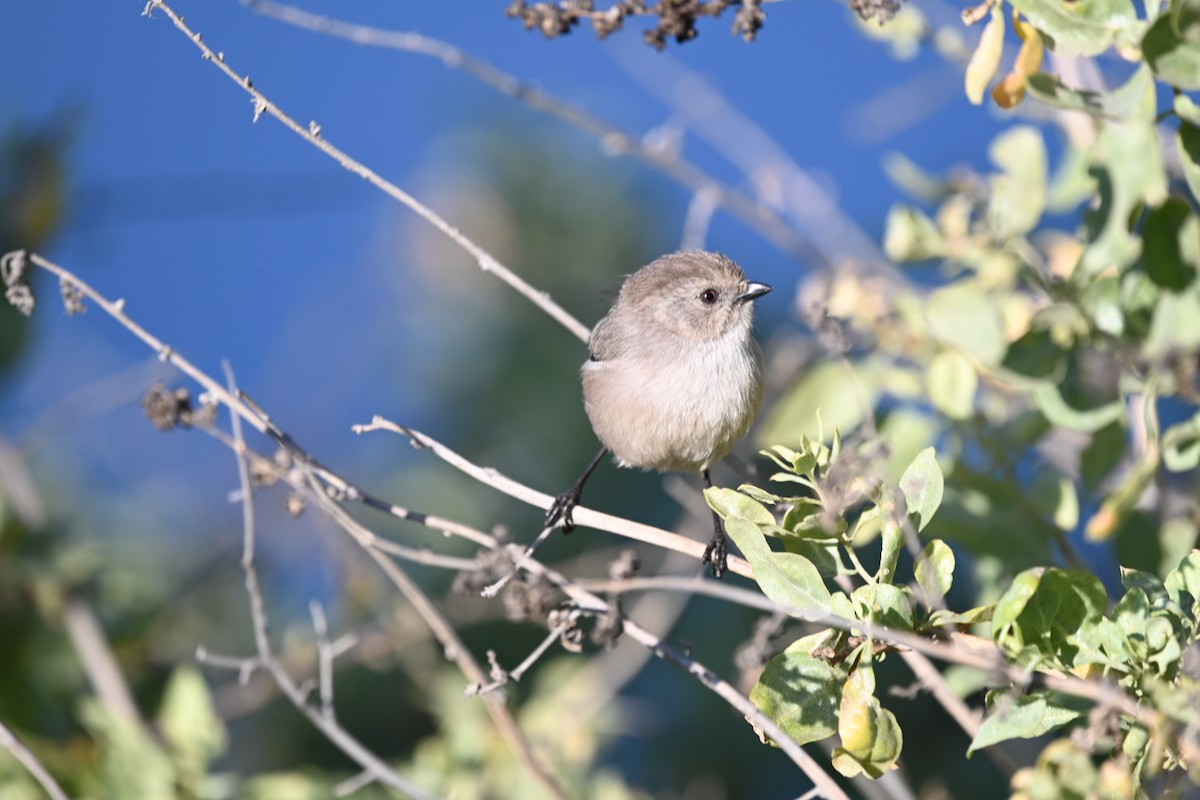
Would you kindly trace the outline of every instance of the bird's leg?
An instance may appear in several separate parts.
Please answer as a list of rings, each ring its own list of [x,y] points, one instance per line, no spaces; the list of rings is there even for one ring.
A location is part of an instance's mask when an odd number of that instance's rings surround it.
[[[583,488],[591,474],[608,452],[608,447],[602,447],[586,469],[568,490],[556,498],[546,513],[545,523],[546,527],[550,528],[560,524],[565,534],[569,533],[574,527],[572,516],[573,510],[580,501]]]
[[[714,525],[714,534],[707,546],[702,557],[702,563],[710,564],[711,570],[714,577],[721,578],[727,570],[727,563],[728,541],[719,516],[714,509],[712,513]],[[706,488],[713,488],[709,472],[706,468],[702,473]]]

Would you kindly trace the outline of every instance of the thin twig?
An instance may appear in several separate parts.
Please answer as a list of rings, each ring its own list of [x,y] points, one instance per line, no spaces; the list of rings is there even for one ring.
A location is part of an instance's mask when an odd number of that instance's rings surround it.
[[[265,668],[294,706],[337,747],[379,781],[420,800],[433,800],[433,796],[399,773],[354,738],[336,722],[332,713],[326,714],[324,708],[315,708],[307,702],[305,694],[274,656],[268,633],[268,620],[256,568],[256,527],[253,500],[253,492],[245,450],[241,417],[236,413],[231,416],[233,437],[238,447],[234,449],[242,493],[243,519],[243,551],[242,564],[257,655],[238,668],[242,675],[255,668]],[[235,396],[237,392],[232,369],[225,363],[230,396]],[[198,657],[216,664],[212,659],[204,659],[204,651],[198,651]]]
[[[6,750],[24,766],[53,800],[69,800],[67,795],[32,752],[20,741],[10,729],[0,722],[0,748]]]
[[[355,539],[391,582],[405,597],[421,617],[442,646],[447,657],[457,665],[469,682],[481,685],[487,681],[487,676],[457,633],[421,588],[390,557],[375,546],[381,539],[351,517],[342,506],[327,494],[317,482],[317,477],[313,475],[310,496],[325,513]],[[532,747],[514,719],[503,698],[490,694],[484,696],[485,705],[497,729],[514,753],[532,775],[553,798],[567,797],[534,754]]]
[[[353,426],[353,430],[358,434],[379,430],[392,432],[408,437],[419,447],[427,448],[444,461],[477,480],[517,499],[543,509],[549,508],[554,498],[524,485],[500,473],[494,469],[477,466],[444,445],[423,433],[377,416],[369,424]],[[573,512],[576,525],[600,529],[659,547],[687,554],[699,559],[703,556],[705,545],[689,538],[657,528],[577,506]],[[731,555],[728,560],[728,571],[753,579],[753,570],[745,560]]]
[[[909,281],[879,249],[875,243],[837,204],[815,179],[799,166],[776,141],[759,126],[739,111],[710,83],[676,59],[664,54],[655,54],[652,68],[640,68],[647,63],[646,54],[633,53],[628,48],[616,51],[627,57],[616,59],[628,75],[690,122],[690,129],[706,140],[731,163],[738,167],[756,189],[759,195],[770,198],[769,204],[786,211],[818,255],[816,265],[826,267],[853,261],[899,285],[908,285]]]
[[[90,685],[105,710],[116,718],[124,721],[148,733],[148,728],[141,716],[128,685],[100,624],[90,606],[81,599],[75,598],[68,601],[63,613],[63,622],[70,640]]]
[[[147,0],[146,14],[157,8],[166,14],[176,28],[187,36],[207,59],[254,100],[254,120],[265,113],[274,117],[299,136],[339,163],[344,168],[360,177],[407,207],[446,236],[470,255],[484,272],[493,274],[553,318],[579,339],[586,342],[590,335],[590,329],[554,302],[546,292],[535,289],[489,253],[436,213],[403,190],[353,158],[324,138],[317,122],[302,126],[255,87],[248,76],[240,74],[227,65],[223,53],[214,52],[164,0]]]
[[[333,649],[329,641],[327,621],[323,607],[320,602],[314,599],[308,604],[318,651],[318,680],[322,714],[328,719],[335,720],[335,713],[333,699],[333,666],[334,658]]]
[[[460,70],[504,95],[515,99],[538,111],[567,123],[596,137],[606,153],[614,155],[626,154],[657,170],[694,193],[710,195],[714,202],[758,231],[766,238],[801,263],[823,263],[822,254],[773,209],[750,195],[716,179],[672,149],[654,145],[646,138],[633,135],[614,124],[552,95],[531,83],[518,78],[452,44],[415,32],[381,29],[316,14],[272,0],[241,0],[255,12],[310,31],[347,40],[360,45],[393,49],[436,58],[448,67]]]

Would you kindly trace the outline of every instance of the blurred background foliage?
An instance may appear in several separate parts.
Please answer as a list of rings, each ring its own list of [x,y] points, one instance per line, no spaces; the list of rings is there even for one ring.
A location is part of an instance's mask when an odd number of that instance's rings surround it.
[[[886,25],[863,28],[900,59],[930,51],[966,70],[966,97],[1015,110],[970,165],[935,171],[896,153],[886,169],[911,200],[894,206],[875,228],[887,257],[905,272],[847,260],[799,280],[786,313],[768,310],[760,330],[768,349],[772,396],[754,435],[717,477],[728,486],[757,476],[753,450],[836,429],[865,447],[894,478],[926,446],[937,447],[947,496],[927,534],[953,543],[960,564],[949,605],[959,609],[998,598],[1028,566],[1082,566],[1116,589],[1120,565],[1166,575],[1197,542],[1197,351],[1200,346],[1200,223],[1197,218],[1196,10],[1184,1],[1128,19],[1117,0],[1078,0],[1088,14],[1063,20],[1051,0],[1019,0],[1012,8],[986,3],[978,43],[915,3]],[[116,367],[100,358],[107,375],[0,433],[0,719],[15,730],[74,797],[325,798],[356,769],[258,675],[241,686],[235,674],[195,666],[196,647],[239,656],[253,651],[241,581],[239,515],[189,483],[233,487],[233,458],[194,432],[152,439],[168,459],[155,483],[122,484],[130,438],[78,433],[82,427],[129,431],[139,394],[170,371],[150,361]],[[551,493],[565,487],[596,450],[577,393],[582,346],[424,225],[390,210],[367,245],[371,268],[341,278],[335,264],[305,292],[271,285],[255,295],[294,308],[293,318],[249,356],[315,377],[306,396],[289,395],[266,378],[248,390],[299,440],[311,419],[341,412],[354,422],[394,410],[473,459]],[[277,644],[293,675],[312,674],[316,658],[307,605],[315,597],[328,606],[333,628],[357,637],[335,675],[339,720],[368,746],[439,797],[536,797],[538,792],[417,617],[318,513],[289,518],[282,488],[262,492],[262,571]],[[681,197],[628,162],[605,158],[583,137],[503,111],[463,119],[425,155],[412,183],[418,196],[586,322],[600,317],[623,275],[679,244]],[[509,695],[518,720],[574,797],[796,797],[804,781],[716,698],[627,642],[575,656],[554,650]],[[43,122],[9,121],[0,146],[0,249],[47,250],[84,215],[71,208],[71,149],[86,145],[71,113]],[[366,439],[315,453],[394,501],[528,540],[540,515],[386,440]],[[1013,790],[998,761],[964,757],[969,739],[925,693],[885,700],[911,738],[902,758],[903,776],[919,797],[1008,797]],[[709,599],[650,595],[626,609],[750,691],[763,661],[740,656],[759,615]],[[708,518],[694,484],[604,468],[587,488],[589,506],[702,536]],[[493,648],[504,665],[517,664],[545,635],[536,623],[507,619],[505,606],[456,591],[452,575],[427,570],[419,578],[477,655]],[[541,554],[572,576],[602,577],[621,544],[585,530],[551,539]],[[94,630],[101,630],[137,710],[133,718],[98,693],[83,665]],[[1008,763],[1037,764],[1045,784],[1059,791],[1078,751],[1037,740],[1000,744]],[[39,325],[0,307],[0,385],[13,390]],[[369,518],[374,529],[449,552],[470,551],[423,528]],[[27,772],[0,752],[0,796],[41,797]],[[1048,60],[1046,41],[1057,58],[1105,53],[1103,90],[1077,84],[1078,63]],[[694,565],[648,550],[641,553],[645,574],[694,572]],[[912,679],[895,660],[878,665],[879,686],[905,686]],[[866,797],[905,797],[894,779],[855,786]],[[54,311],[56,287],[35,277],[40,315]],[[355,348],[322,347],[331,330],[354,329]],[[354,303],[333,298],[332,285],[363,281]],[[979,704],[983,687],[953,672],[964,695]],[[361,391],[350,412],[333,403]],[[251,271],[287,269],[265,259]],[[370,786],[354,797],[392,796]],[[122,275],[102,276],[120,294]]]

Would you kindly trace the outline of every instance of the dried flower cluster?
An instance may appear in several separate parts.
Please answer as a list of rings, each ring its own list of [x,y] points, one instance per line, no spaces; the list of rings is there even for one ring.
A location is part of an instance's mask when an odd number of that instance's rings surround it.
[[[7,253],[0,260],[0,276],[5,288],[5,296],[8,302],[26,317],[31,316],[35,306],[35,298],[28,284],[25,274],[27,259],[25,251],[21,250]]]
[[[590,22],[599,37],[603,38],[620,29],[627,18],[634,16],[657,17],[657,23],[643,34],[646,42],[657,49],[662,49],[670,38],[681,44],[698,36],[697,22],[702,16],[719,17],[730,7],[737,6],[732,32],[748,41],[754,40],[763,25],[766,15],[762,8],[762,0],[665,0],[652,4],[644,0],[621,0],[600,11],[592,0],[561,0],[557,2],[527,3],[523,0],[516,0],[507,10],[508,16],[520,18],[527,29],[537,29],[550,39],[568,33],[582,21]]]

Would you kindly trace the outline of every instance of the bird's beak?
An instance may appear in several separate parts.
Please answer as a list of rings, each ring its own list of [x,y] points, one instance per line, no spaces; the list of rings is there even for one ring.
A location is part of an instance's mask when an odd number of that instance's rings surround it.
[[[738,302],[745,302],[754,300],[772,291],[772,287],[765,284],[754,282],[749,282],[744,292],[737,297]]]

